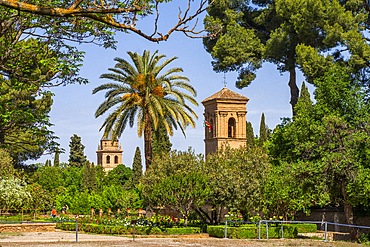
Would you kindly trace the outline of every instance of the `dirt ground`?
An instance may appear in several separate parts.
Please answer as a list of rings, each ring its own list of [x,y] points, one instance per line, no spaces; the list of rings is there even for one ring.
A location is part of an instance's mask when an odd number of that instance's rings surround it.
[[[43,247],[47,246],[56,247],[72,247],[76,246],[83,247],[99,247],[103,246],[116,247],[126,247],[124,246],[135,247],[141,246],[148,247],[174,247],[178,246],[185,247],[222,247],[227,246],[244,247],[258,247],[262,246],[266,247],[277,246],[281,246],[322,247],[359,247],[359,244],[344,242],[325,242],[321,240],[300,239],[268,240],[240,240],[224,239],[210,238],[205,235],[176,237],[170,238],[159,238],[151,237],[145,238],[112,236],[87,234],[78,234],[78,242],[76,242],[76,234],[71,232],[56,231],[58,232],[44,232],[10,233],[0,233],[0,247],[6,247],[10,246],[15,247]]]

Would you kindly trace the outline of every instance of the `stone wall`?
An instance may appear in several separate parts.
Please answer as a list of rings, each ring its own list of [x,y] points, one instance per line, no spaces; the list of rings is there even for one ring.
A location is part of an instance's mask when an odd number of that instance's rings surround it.
[[[55,231],[56,225],[55,223],[23,223],[21,224],[0,224],[0,232],[42,232]]]

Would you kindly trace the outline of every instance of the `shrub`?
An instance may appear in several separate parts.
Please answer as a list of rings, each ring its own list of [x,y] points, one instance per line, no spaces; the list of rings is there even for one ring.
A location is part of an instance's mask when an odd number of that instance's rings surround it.
[[[254,225],[246,225],[239,227],[227,227],[227,238],[243,239],[254,238],[254,239],[258,238],[258,226]],[[210,236],[215,237],[223,238],[225,235],[225,226],[208,226],[207,231]],[[296,238],[298,234],[297,226],[293,225],[283,225],[284,238]],[[268,234],[269,238],[282,238],[281,231],[281,226],[279,225],[277,226],[269,226]],[[265,225],[261,225],[261,238],[266,238],[266,230]]]
[[[166,228],[165,231],[168,234],[178,235],[193,234],[200,233],[200,228],[196,227],[182,227],[180,228]]]

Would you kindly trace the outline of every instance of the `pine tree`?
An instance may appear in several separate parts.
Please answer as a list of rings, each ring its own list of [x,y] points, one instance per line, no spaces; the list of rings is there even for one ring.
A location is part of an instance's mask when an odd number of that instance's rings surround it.
[[[142,164],[141,153],[139,147],[136,148],[136,149],[134,158],[132,166],[132,178],[133,186],[136,186],[139,182],[140,178],[142,177],[143,169]]]
[[[246,132],[247,144],[249,147],[253,147],[255,144],[255,140],[254,133],[252,125],[252,123],[247,121],[246,128]]]
[[[71,139],[69,145],[70,149],[69,160],[68,159],[70,167],[71,166],[82,167],[87,160],[85,155],[84,154],[84,150],[85,146],[82,144],[81,139],[82,138],[75,134],[71,137]]]
[[[265,116],[263,112],[262,114],[260,123],[260,127],[259,134],[260,132],[259,138],[259,142],[260,146],[263,146],[264,142],[267,140],[268,136],[268,129],[265,123]]]
[[[59,167],[60,163],[60,153],[59,149],[56,149],[54,159],[54,167]]]

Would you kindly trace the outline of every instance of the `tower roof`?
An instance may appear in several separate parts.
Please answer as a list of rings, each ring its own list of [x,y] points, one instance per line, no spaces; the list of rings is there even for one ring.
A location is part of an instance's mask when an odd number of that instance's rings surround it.
[[[250,100],[246,97],[242,95],[232,91],[225,87],[224,88],[202,101],[203,104],[209,101],[214,100],[235,100],[248,101]]]

